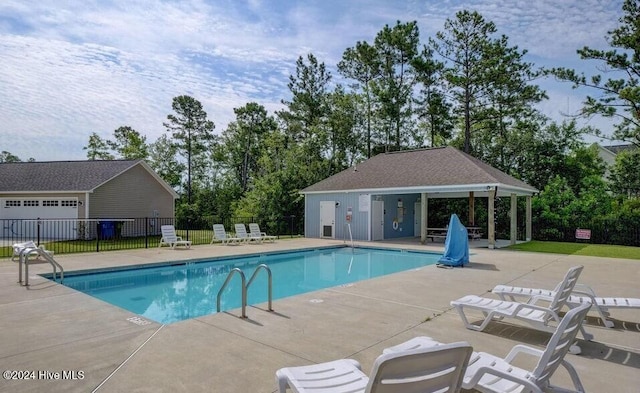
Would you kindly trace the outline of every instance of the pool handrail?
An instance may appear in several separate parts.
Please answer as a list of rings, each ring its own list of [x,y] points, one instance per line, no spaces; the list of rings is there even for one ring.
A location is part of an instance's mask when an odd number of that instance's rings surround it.
[[[247,318],[246,312],[247,298],[247,292],[246,279],[244,274],[240,268],[233,268],[229,273],[224,283],[218,293],[217,298],[217,312],[220,312],[221,307],[220,305],[222,292],[226,287],[235,272],[239,273],[241,277],[242,293],[242,318]]]
[[[348,231],[344,231],[343,240],[343,241],[346,245],[346,236],[348,232],[348,234],[350,239],[352,251],[355,248],[353,239],[351,226],[350,223],[345,223],[346,228],[347,226]]]
[[[42,263],[47,262],[53,267],[53,280],[56,281],[57,273],[57,269],[60,269],[60,283],[64,282],[64,269],[52,256],[49,251],[39,247],[30,247],[22,250],[19,255],[19,274],[18,283],[28,288],[29,286],[29,265],[35,263]],[[36,253],[38,257],[42,257],[45,262],[30,262],[29,257],[32,253]],[[24,284],[23,281],[22,276],[23,264],[24,266]]]
[[[247,291],[260,269],[264,269],[267,273],[268,277],[268,311],[274,311],[272,307],[272,273],[269,267],[265,264],[261,264],[257,266],[247,284],[246,287]]]

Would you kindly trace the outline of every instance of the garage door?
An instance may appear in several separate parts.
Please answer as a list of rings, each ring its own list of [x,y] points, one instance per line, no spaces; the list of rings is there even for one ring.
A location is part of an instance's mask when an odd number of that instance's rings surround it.
[[[0,221],[2,219],[1,236],[5,238],[11,238],[15,237],[33,239],[38,237],[38,223],[37,219],[41,219],[39,228],[41,239],[77,239],[78,198],[5,198],[0,200]]]

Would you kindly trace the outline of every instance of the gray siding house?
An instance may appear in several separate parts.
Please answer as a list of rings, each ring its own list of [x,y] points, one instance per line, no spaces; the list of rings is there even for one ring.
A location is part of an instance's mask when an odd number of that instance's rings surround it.
[[[515,244],[517,223],[517,197],[525,197],[527,201],[526,224],[526,240],[531,240],[531,196],[539,190],[452,147],[444,147],[379,154],[357,165],[301,190],[305,198],[305,236],[313,238],[329,238],[373,241],[405,237],[420,237],[424,243],[427,237],[428,220],[427,201],[431,198],[468,198],[471,204],[477,198],[488,198],[488,211],[489,219],[486,237],[491,248],[495,247],[494,202],[496,197],[511,197],[511,241]],[[461,217],[462,221],[475,222],[472,215],[468,221]]]
[[[598,151],[598,155],[604,162],[606,164],[605,179],[609,177],[611,169],[615,163],[617,155],[622,152],[631,151],[639,148],[632,144],[626,144],[605,146],[599,145],[601,144],[594,143]]]
[[[74,226],[75,236],[82,237],[88,234],[84,227],[93,228],[93,224],[87,224],[101,218],[105,220],[148,217],[174,217],[174,206],[177,193],[165,182],[143,160],[114,160],[112,161],[73,161],[0,163],[0,220],[3,224],[0,228],[0,237],[6,238],[18,235],[31,235],[34,229],[36,219],[60,222],[68,221],[70,225]],[[73,233],[66,231],[68,237],[74,237]],[[35,220],[30,223],[23,220]],[[46,232],[42,237],[48,237]],[[87,219],[95,220],[82,222]]]

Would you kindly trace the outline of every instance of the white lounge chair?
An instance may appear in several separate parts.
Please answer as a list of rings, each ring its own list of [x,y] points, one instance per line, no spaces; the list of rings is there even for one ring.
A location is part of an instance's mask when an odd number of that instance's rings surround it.
[[[255,241],[259,242],[262,240],[257,238],[252,237],[247,233],[245,224],[241,223],[237,223],[234,225],[235,229],[235,237],[239,239],[243,242],[247,242]]]
[[[491,321],[511,318],[527,322],[535,329],[553,332],[561,320],[558,314],[560,310],[565,304],[571,293],[584,266],[577,266],[569,269],[561,283],[554,297],[550,299],[549,304],[544,306],[538,305],[533,302],[525,303],[494,299],[473,295],[468,295],[452,302],[451,305],[455,307],[468,329],[483,331]],[[464,312],[465,309],[472,309],[482,312],[485,318],[478,326],[469,322]],[[581,333],[586,340],[592,340],[594,336],[588,333],[580,326]],[[581,350],[575,345],[571,351],[578,354]],[[556,326],[551,325],[553,322]]]
[[[472,352],[471,346],[466,341],[412,350],[382,354],[375,361],[369,378],[362,371],[359,363],[352,359],[344,359],[306,366],[283,368],[276,372],[276,381],[279,393],[284,393],[289,386],[295,393],[314,392],[335,393],[358,392],[394,393],[407,392],[459,392],[463,375]]]
[[[13,249],[13,254],[11,260],[15,262],[17,258],[19,258],[22,252],[27,249],[31,249],[30,254],[38,256],[40,255],[37,250],[33,249],[39,248],[43,250],[50,255],[54,255],[54,251],[45,249],[44,245],[37,246],[32,240],[27,242],[19,243],[15,243],[12,245]]]
[[[430,337],[424,336],[419,336],[392,347],[385,348],[383,351],[383,354],[407,351],[444,345],[443,343],[437,341]]]
[[[532,392],[539,393],[551,391],[558,392],[584,392],[584,388],[574,367],[564,359],[590,307],[590,304],[583,304],[569,311],[564,317],[553,334],[544,350],[522,345],[515,345],[504,359],[485,352],[473,352],[463,378],[462,388],[469,390],[473,389],[483,392]],[[397,352],[436,347],[444,344],[438,342],[429,337],[417,337],[384,351]],[[551,384],[550,380],[554,373],[561,364],[570,376],[574,386],[574,390],[569,390]],[[538,361],[533,371],[526,370],[511,364],[517,355],[522,353],[538,357]]]
[[[232,237],[228,236],[225,229],[223,224],[214,224],[213,226],[214,236],[210,244],[212,244],[217,241],[221,242],[221,244],[231,244],[238,243],[242,240],[236,237]]]
[[[615,324],[607,319],[610,315],[608,311],[609,308],[630,309],[640,309],[640,298],[604,297],[597,297],[592,288],[582,284],[576,284],[572,293],[567,300],[567,306],[571,308],[584,303],[591,303],[598,312],[605,327],[612,328]],[[516,301],[516,297],[525,297],[527,301],[532,302],[539,299],[548,301],[555,296],[561,283],[559,283],[553,290],[519,287],[504,285],[498,285],[491,290],[502,299]]]
[[[255,238],[259,238],[262,240],[267,240],[273,242],[274,242],[277,237],[277,236],[268,235],[264,232],[261,231],[259,225],[256,223],[250,223],[249,226],[250,232],[250,236]]]
[[[574,340],[590,307],[590,304],[584,304],[569,311],[564,317],[549,341],[546,348],[542,350],[524,345],[515,345],[504,359],[487,353],[481,352],[473,354],[463,380],[463,388],[468,389],[474,389],[484,392],[536,392],[584,392],[585,390],[575,369],[569,362],[564,359]],[[560,365],[564,367],[570,376],[574,386],[574,390],[568,390],[551,384],[550,379]],[[538,361],[533,371],[526,370],[513,365],[512,363],[516,356],[521,353],[538,357]]]
[[[191,241],[184,240],[180,237],[176,235],[175,229],[173,225],[162,225],[161,227],[162,237],[159,243],[158,247],[162,247],[163,245],[167,245],[173,249],[178,246],[184,246],[189,249],[192,243]]]

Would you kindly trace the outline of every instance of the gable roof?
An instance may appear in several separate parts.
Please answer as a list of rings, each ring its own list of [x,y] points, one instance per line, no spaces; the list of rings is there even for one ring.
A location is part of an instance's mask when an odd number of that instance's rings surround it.
[[[636,149],[637,147],[636,145],[632,144],[618,144],[620,145],[600,146],[603,148],[615,154],[618,154],[623,151]]]
[[[520,195],[531,195],[539,190],[453,147],[444,147],[379,154],[351,168],[345,170],[302,190],[301,193],[323,193],[339,191],[348,191],[386,193],[415,193],[419,192],[451,194],[474,191],[487,193],[490,188],[498,187],[499,196],[504,196],[514,193]]]
[[[0,163],[0,192],[24,193],[33,192],[90,192],[105,183],[137,165],[141,165],[175,197],[178,197],[174,190],[165,182],[142,160],[96,160],[92,161],[67,161],[33,162]]]

